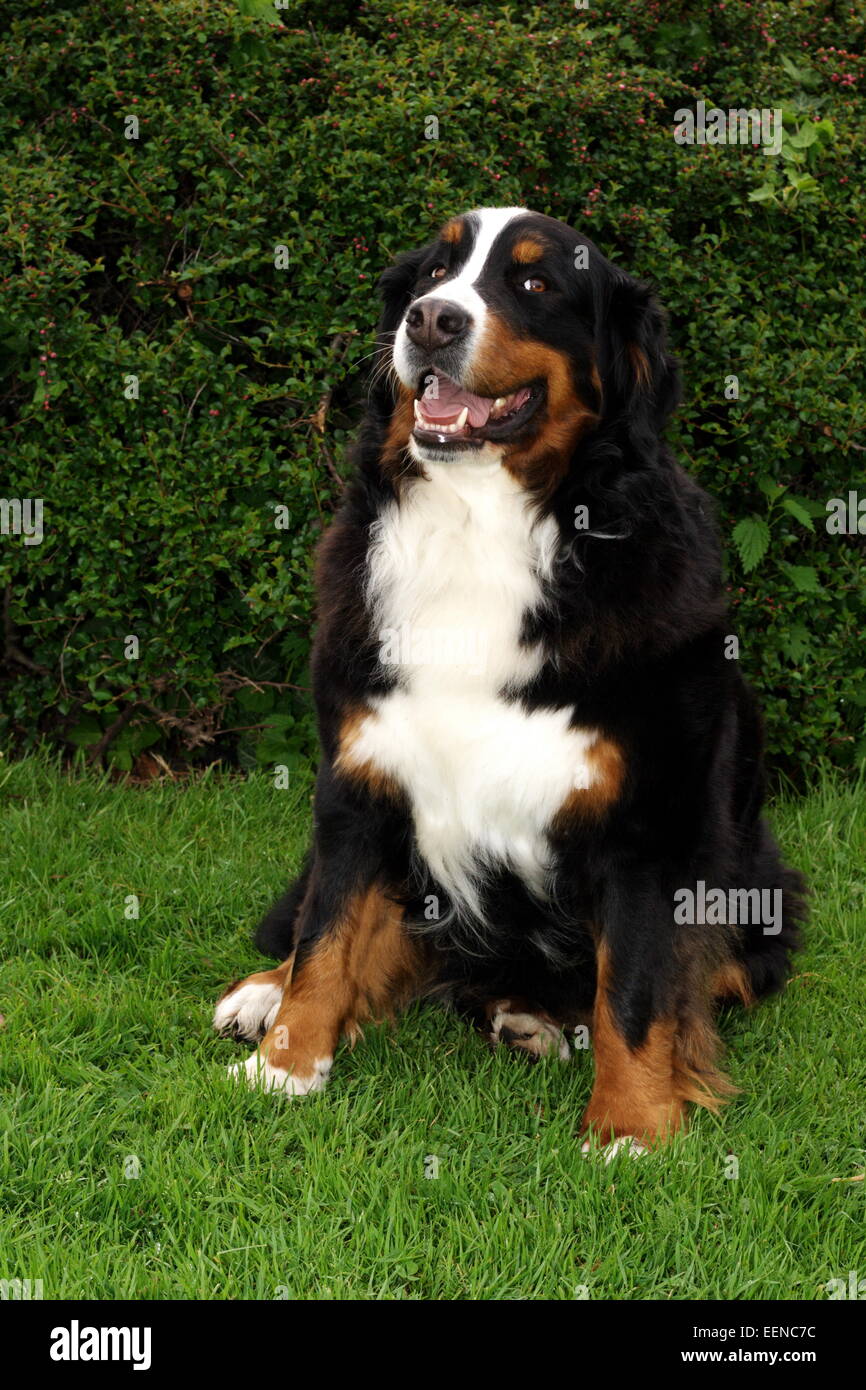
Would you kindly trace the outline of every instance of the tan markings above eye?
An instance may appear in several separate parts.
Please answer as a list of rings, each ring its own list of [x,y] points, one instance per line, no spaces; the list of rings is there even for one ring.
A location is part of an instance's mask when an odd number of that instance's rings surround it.
[[[526,291],[534,293],[540,293],[544,292],[548,289],[548,285],[546,281],[539,277],[530,277],[524,281],[522,286]]]
[[[545,243],[532,237],[524,237],[512,247],[512,257],[519,264],[529,265],[540,260],[547,249]]]
[[[429,272],[430,278],[437,279],[441,279],[446,275],[447,271],[446,267],[440,264],[433,267],[433,269]]]

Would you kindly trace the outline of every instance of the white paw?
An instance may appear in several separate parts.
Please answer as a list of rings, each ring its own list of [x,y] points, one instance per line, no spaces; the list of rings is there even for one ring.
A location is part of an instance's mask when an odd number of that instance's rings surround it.
[[[490,1031],[491,1040],[494,1045],[503,1044],[524,1052],[536,1059],[553,1055],[564,1061],[570,1060],[571,1052],[564,1032],[553,1022],[528,1013],[512,1013],[505,1007],[508,1001],[503,1001],[503,1007],[497,1009],[492,1019]]]
[[[256,1041],[264,1035],[276,1017],[282,997],[282,985],[274,982],[244,982],[216,1004],[213,1020],[213,1028],[221,1035]]]
[[[649,1152],[649,1147],[632,1136],[624,1136],[615,1139],[603,1147],[601,1151],[604,1156],[604,1161],[606,1166],[612,1162],[620,1153],[624,1153],[631,1158],[638,1158]],[[582,1154],[586,1156],[591,1152],[591,1142],[586,1139],[581,1148]]]
[[[318,1059],[314,1062],[312,1075],[302,1076],[279,1067],[272,1066],[257,1050],[245,1063],[234,1064],[228,1068],[228,1073],[235,1081],[243,1081],[249,1087],[296,1096],[324,1090],[332,1065],[332,1058]]]

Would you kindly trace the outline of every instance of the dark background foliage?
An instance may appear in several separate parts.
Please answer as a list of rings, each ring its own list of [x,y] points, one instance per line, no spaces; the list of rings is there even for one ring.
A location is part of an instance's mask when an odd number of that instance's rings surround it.
[[[524,203],[581,226],[617,263],[655,281],[670,313],[672,342],[684,368],[686,399],[670,438],[679,457],[718,501],[743,670],[761,691],[774,765],[799,776],[824,757],[849,767],[865,755],[864,537],[827,534],[826,501],[863,486],[864,203],[862,9],[849,2],[595,3],[432,5],[425,0],[270,4],[265,0],[154,0],[147,4],[6,0],[0,140],[4,202],[0,281],[0,496],[45,499],[45,539],[37,547],[0,535],[0,587],[5,595],[0,701],[3,743],[22,749],[42,736],[143,774],[153,758],[269,764],[304,760],[313,748],[306,671],[311,619],[311,548],[339,498],[349,439],[363,408],[365,357],[373,346],[376,276],[398,250],[422,242],[447,215],[483,203]],[[677,146],[672,135],[674,111],[702,99],[715,106],[783,108],[787,133],[781,157],[738,146]],[[728,376],[739,377],[739,400],[724,398]],[[126,139],[130,115],[139,118],[139,139]],[[139,638],[138,659],[127,659],[128,635]],[[275,266],[276,246],[286,246],[287,269]]]

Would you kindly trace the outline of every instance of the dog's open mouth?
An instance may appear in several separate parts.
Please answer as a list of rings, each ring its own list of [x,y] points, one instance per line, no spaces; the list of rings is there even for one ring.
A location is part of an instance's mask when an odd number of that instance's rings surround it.
[[[422,442],[435,442],[437,447],[488,441],[503,441],[517,433],[536,411],[543,398],[543,386],[539,383],[532,383],[495,398],[477,395],[439,371],[431,368],[423,374],[414,403],[415,420],[414,437]]]

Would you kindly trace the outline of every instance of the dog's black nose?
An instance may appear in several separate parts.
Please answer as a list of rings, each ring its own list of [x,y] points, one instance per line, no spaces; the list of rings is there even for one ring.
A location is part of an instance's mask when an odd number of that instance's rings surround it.
[[[411,306],[406,317],[407,335],[413,343],[429,352],[446,346],[466,330],[471,325],[471,317],[460,305],[446,300],[436,299],[421,299]]]

